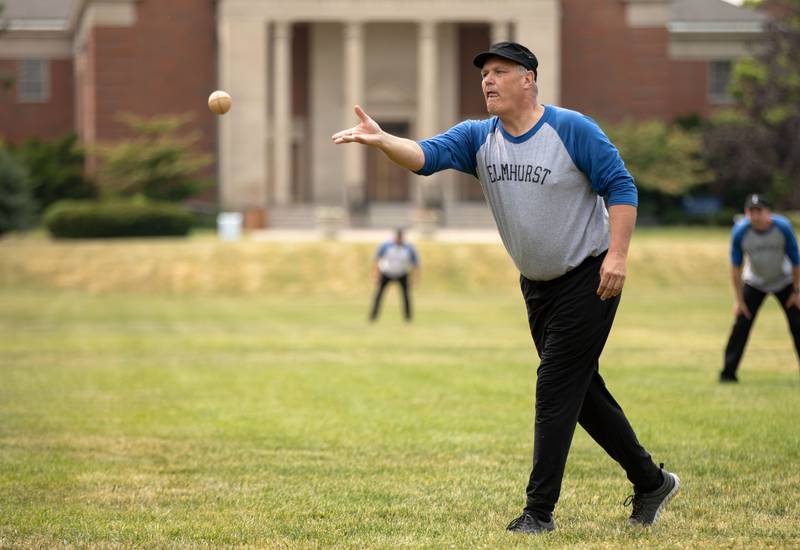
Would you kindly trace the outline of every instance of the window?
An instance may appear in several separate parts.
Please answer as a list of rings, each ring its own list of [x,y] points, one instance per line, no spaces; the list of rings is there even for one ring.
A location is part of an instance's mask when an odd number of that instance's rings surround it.
[[[731,81],[732,61],[728,60],[720,60],[709,62],[709,96],[712,103],[724,103],[731,102],[732,98],[728,89]]]
[[[27,59],[19,61],[18,96],[19,102],[47,102],[49,99],[49,65],[48,61],[43,59]]]

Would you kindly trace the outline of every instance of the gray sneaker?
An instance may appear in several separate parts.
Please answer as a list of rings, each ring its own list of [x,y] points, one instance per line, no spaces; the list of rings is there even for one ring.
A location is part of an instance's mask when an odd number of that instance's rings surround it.
[[[651,492],[643,493],[636,493],[628,497],[625,502],[625,506],[632,504],[633,509],[630,517],[628,520],[628,525],[636,525],[649,526],[657,521],[660,513],[665,505],[678,493],[680,486],[680,480],[677,475],[663,470],[663,462],[660,466],[664,479],[662,485],[657,489]]]
[[[515,519],[507,526],[507,530],[512,532],[530,534],[537,534],[549,532],[555,530],[555,525],[552,519],[548,522],[544,522],[525,512],[519,517]]]

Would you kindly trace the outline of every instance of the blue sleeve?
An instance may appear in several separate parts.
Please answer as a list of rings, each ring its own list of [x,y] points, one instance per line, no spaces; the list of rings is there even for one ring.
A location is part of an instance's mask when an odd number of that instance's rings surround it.
[[[589,178],[593,190],[600,195],[607,197],[609,206],[624,204],[638,206],[638,194],[633,178],[626,168],[617,149],[601,129],[592,119],[577,112],[562,109],[557,113],[558,119],[556,126],[559,135],[577,168]]]
[[[415,249],[412,245],[408,244],[406,245],[409,251],[411,260],[413,265],[415,266],[419,266],[419,263],[418,256]]]
[[[453,127],[446,132],[429,139],[418,142],[423,151],[425,159],[423,167],[415,173],[422,175],[429,175],[450,168],[476,176],[476,155],[478,150],[491,130],[494,119],[490,119],[483,121],[467,120]]]
[[[388,249],[391,245],[391,242],[386,242],[379,246],[379,247],[377,251],[376,256],[377,259],[382,258]]]
[[[789,220],[781,216],[773,216],[773,221],[783,234],[785,239],[785,252],[794,267],[800,266],[800,255],[798,252],[798,245],[797,240]]]
[[[734,226],[732,233],[731,246],[730,253],[732,266],[740,267],[743,263],[743,252],[741,244],[744,237],[747,231],[750,227],[750,223],[749,220],[745,220]]]

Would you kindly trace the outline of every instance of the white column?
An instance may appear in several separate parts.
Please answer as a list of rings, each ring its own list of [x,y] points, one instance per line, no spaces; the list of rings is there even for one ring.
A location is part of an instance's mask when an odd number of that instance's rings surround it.
[[[274,127],[273,138],[274,150],[273,195],[276,205],[285,205],[289,203],[291,198],[291,141],[292,131],[291,127],[292,109],[291,54],[291,23],[286,21],[277,21],[274,26]]]
[[[353,111],[354,105],[358,104],[363,106],[364,94],[365,57],[364,52],[364,30],[362,22],[349,22],[344,24],[344,107],[342,128],[352,127],[359,122]],[[349,205],[363,201],[365,193],[365,147],[351,145],[344,148],[344,171],[345,191]]]
[[[242,210],[252,207],[265,207],[267,202],[266,171],[267,167],[266,148],[268,121],[267,108],[267,80],[268,34],[266,21],[252,18],[232,15],[220,15],[218,22],[218,51],[219,87],[231,94],[233,101],[232,109],[228,114],[219,117],[219,158],[220,196],[223,209]]]
[[[417,78],[417,112],[416,131],[417,139],[423,139],[433,136],[437,131],[437,100],[438,96],[437,79],[437,64],[438,54],[437,45],[436,22],[426,20],[418,23],[417,65],[418,69]],[[418,206],[422,206],[422,202],[427,195],[429,198],[439,192],[434,175],[427,178],[415,178],[414,201]]]
[[[539,93],[538,98],[539,103],[558,104],[560,100],[561,56],[560,34],[561,24],[560,2],[556,0],[532,0],[529,5],[528,12],[516,19],[516,40],[530,48],[539,61],[538,82]]]
[[[506,21],[494,21],[491,25],[491,42],[492,44],[503,41],[510,41],[511,37],[510,22]]]
[[[345,194],[343,169],[346,150],[355,146],[332,146],[330,134],[344,127],[341,113],[344,102],[344,86],[339,84],[344,73],[343,65],[344,57],[343,50],[342,25],[338,23],[311,23],[311,49],[310,70],[313,83],[327,82],[337,84],[325,86],[315,85],[310,86],[310,116],[312,141],[311,146],[313,161],[310,166],[313,184],[313,197],[317,203],[332,206],[344,206]],[[355,123],[351,119],[346,122],[351,126]]]
[[[438,127],[434,129],[434,133],[439,133],[459,122],[459,107],[458,102],[459,84],[457,23],[445,23],[439,25],[437,30],[438,69],[439,85],[437,116]],[[441,187],[446,209],[454,203],[457,198],[456,177],[457,171],[447,170],[437,174],[438,182]],[[479,82],[476,77],[472,85],[479,86]],[[477,76],[477,68],[474,75]]]

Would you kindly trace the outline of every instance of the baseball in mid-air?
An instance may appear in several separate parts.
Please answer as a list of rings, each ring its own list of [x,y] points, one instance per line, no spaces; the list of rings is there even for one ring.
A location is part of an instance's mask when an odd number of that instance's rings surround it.
[[[208,105],[210,110],[217,115],[222,115],[226,113],[230,110],[232,103],[231,95],[224,91],[219,90],[212,92],[208,99]]]

